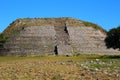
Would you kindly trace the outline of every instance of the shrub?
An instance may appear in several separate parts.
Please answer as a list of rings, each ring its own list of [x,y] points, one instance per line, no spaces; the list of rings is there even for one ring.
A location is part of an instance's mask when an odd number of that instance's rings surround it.
[[[120,50],[120,26],[116,27],[118,28],[114,28],[110,30],[107,34],[107,36],[105,40],[107,48],[111,48],[118,49]]]

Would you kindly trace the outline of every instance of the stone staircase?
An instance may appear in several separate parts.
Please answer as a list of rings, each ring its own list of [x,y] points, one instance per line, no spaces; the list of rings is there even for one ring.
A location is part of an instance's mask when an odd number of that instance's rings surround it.
[[[58,25],[57,23],[54,27],[56,32],[56,44],[59,56],[60,55],[72,55],[73,51],[73,50],[70,44],[71,44],[70,41],[69,33],[68,32],[67,28],[65,24],[58,23]]]

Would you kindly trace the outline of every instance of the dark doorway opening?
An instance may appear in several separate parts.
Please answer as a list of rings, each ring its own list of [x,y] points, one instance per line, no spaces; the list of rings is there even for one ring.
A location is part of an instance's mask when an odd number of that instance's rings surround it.
[[[66,26],[64,29],[65,33],[69,34],[68,33],[67,27]]]
[[[54,51],[55,55],[58,55],[58,49],[56,45]]]

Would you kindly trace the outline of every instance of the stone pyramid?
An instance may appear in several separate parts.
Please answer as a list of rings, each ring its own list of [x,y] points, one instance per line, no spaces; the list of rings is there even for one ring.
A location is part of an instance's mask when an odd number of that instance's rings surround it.
[[[0,46],[0,56],[40,56],[59,55],[74,55],[76,52],[82,54],[120,54],[119,50],[109,49],[106,48],[104,40],[106,36],[106,34],[104,30],[102,28],[95,24],[79,20],[71,18],[30,18],[26,18],[24,19],[18,19],[12,23],[8,27],[2,34],[3,34],[5,38],[5,42]],[[2,40],[1,41],[2,43]]]

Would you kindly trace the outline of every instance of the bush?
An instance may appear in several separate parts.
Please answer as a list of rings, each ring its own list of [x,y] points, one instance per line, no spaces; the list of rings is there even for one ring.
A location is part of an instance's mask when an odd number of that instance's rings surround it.
[[[107,34],[107,36],[105,40],[105,41],[107,48],[119,49],[120,51],[120,26],[116,27],[118,28],[114,28],[110,30]]]

